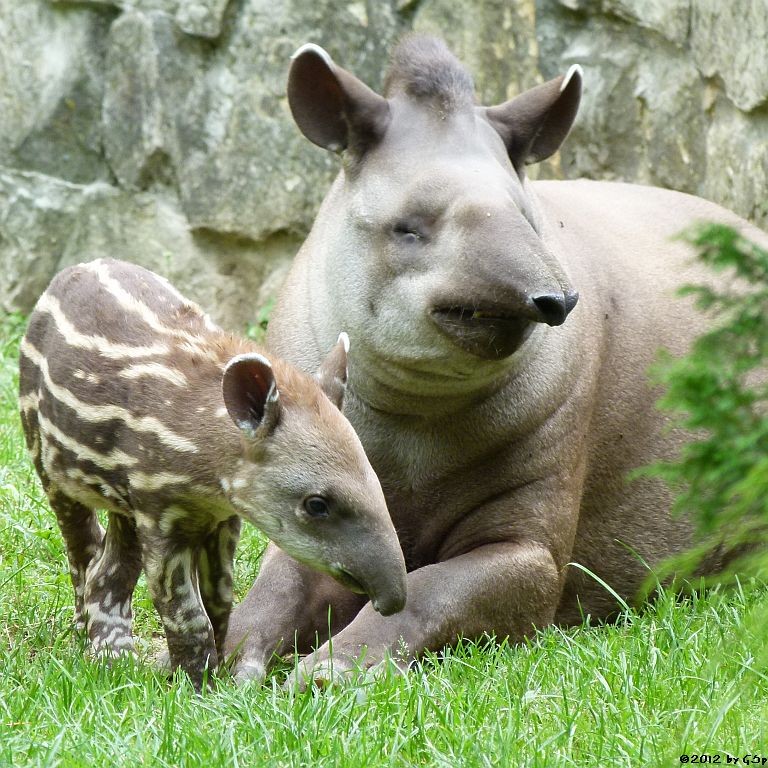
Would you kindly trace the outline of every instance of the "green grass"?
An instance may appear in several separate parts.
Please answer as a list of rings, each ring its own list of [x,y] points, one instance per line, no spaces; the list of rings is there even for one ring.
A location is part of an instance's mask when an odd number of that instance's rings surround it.
[[[23,447],[16,409],[16,350],[22,323],[14,317],[3,321],[0,363],[0,767],[9,766],[422,766],[679,766],[679,754],[738,755],[768,755],[768,678],[761,647],[766,635],[755,617],[765,616],[766,598],[761,590],[736,590],[679,600],[666,593],[642,613],[628,612],[616,626],[544,631],[526,646],[466,643],[440,659],[433,657],[405,676],[386,676],[341,687],[298,694],[283,692],[279,673],[264,686],[237,687],[226,681],[202,697],[181,677],[169,681],[145,665],[120,662],[108,668],[84,659],[82,639],[71,629],[72,596],[60,537]],[[251,529],[238,553],[237,585],[241,595],[254,577],[264,540]],[[137,633],[150,646],[160,626],[141,583],[135,604]]]

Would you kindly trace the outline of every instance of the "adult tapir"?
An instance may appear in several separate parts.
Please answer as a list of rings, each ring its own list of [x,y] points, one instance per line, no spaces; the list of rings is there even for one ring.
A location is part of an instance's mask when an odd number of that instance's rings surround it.
[[[404,661],[457,640],[487,633],[518,639],[554,621],[567,624],[611,615],[618,603],[602,585],[568,563],[579,562],[628,599],[635,595],[651,567],[690,543],[690,523],[670,516],[668,491],[655,480],[626,481],[629,470],[674,452],[683,436],[667,430],[645,373],[660,346],[681,353],[705,323],[689,302],[675,296],[678,285],[701,277],[685,244],[669,239],[696,220],[713,219],[738,225],[750,237],[768,244],[766,236],[717,205],[680,193],[626,184],[583,181],[527,182],[523,167],[555,153],[571,127],[580,99],[581,73],[578,68],[490,109],[475,104],[471,77],[439,40],[410,36],[395,50],[381,97],[311,44],[300,48],[291,65],[287,94],[297,126],[312,142],[341,155],[342,167],[288,276],[268,329],[274,351],[311,372],[344,329],[353,341],[345,408],[381,481],[408,567],[407,602],[403,612],[384,617],[370,603],[270,547],[255,585],[233,615],[226,647],[239,652],[238,677],[261,677],[274,652],[305,651],[331,628],[334,673],[344,672],[356,661],[368,668],[390,654]],[[304,661],[317,678],[329,675],[327,642]]]

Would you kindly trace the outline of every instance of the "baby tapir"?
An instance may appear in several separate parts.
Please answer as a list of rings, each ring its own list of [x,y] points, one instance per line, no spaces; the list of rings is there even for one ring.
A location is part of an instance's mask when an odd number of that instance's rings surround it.
[[[143,565],[151,595],[165,628],[172,667],[182,667],[199,687],[206,667],[217,665],[233,599],[232,565],[241,517],[251,521],[291,556],[333,577],[354,592],[366,593],[382,615],[398,612],[406,600],[406,575],[403,557],[381,488],[356,435],[340,411],[346,383],[348,339],[343,333],[313,378],[262,351],[251,342],[222,332],[202,311],[155,274],[132,264],[103,259],[68,268],[57,275],[35,306],[20,352],[20,408],[27,444],[65,540],[76,603],[76,621],[86,629],[93,651],[112,654],[132,651],[131,596]],[[109,524],[104,532],[94,509],[106,509]]]

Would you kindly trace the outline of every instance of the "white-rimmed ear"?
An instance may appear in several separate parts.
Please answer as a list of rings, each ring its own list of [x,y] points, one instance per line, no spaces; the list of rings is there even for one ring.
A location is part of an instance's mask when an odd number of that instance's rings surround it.
[[[571,65],[563,78],[560,88],[561,93],[568,88],[573,78],[577,78],[581,81],[583,81],[583,68],[578,64]]]
[[[222,382],[222,393],[225,406],[234,423],[251,439],[267,434],[277,425],[280,417],[280,405],[279,394],[272,367],[268,359],[259,353],[245,353],[234,357],[228,362],[224,370]]]
[[[346,389],[347,379],[348,355],[350,346],[349,337],[345,332],[341,332],[336,343],[321,364],[315,376],[328,398],[341,410]]]
[[[302,46],[292,56],[287,88],[289,105],[296,124],[309,140],[326,149],[337,152],[349,149],[358,157],[382,138],[389,122],[389,105],[386,99],[373,91],[353,75],[334,63],[329,54],[319,46],[310,43]]]
[[[510,159],[515,167],[519,169],[525,164],[536,163],[552,155],[560,146],[566,137],[576,117],[581,95],[583,73],[580,65],[572,65],[566,74],[535,87],[500,105],[485,109],[485,115],[505,143]]]

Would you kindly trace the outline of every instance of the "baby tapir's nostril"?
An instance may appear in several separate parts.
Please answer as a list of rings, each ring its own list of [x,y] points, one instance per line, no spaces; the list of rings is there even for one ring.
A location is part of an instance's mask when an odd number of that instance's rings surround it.
[[[574,291],[556,292],[536,294],[530,297],[530,298],[538,313],[542,322],[544,322],[551,326],[561,325],[565,320],[567,316],[575,306],[578,300],[578,292]]]

